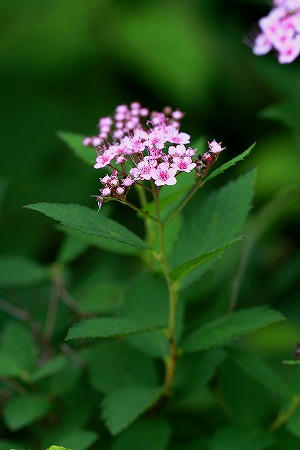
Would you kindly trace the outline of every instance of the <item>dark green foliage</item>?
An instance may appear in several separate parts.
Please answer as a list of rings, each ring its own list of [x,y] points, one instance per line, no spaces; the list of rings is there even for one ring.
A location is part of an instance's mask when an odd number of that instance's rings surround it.
[[[296,350],[300,328],[299,297],[299,64],[279,65],[273,54],[258,58],[241,41],[253,24],[267,12],[271,2],[210,0],[181,2],[117,1],[29,1],[1,0],[1,82],[0,223],[0,450],[298,450],[300,439],[300,368]],[[96,200],[104,170],[94,170],[95,150],[82,145],[83,137],[96,134],[98,118],[110,114],[114,105],[137,100],[157,111],[168,104],[187,113],[182,129],[191,134],[191,144],[199,156],[207,150],[207,140],[222,141],[226,149],[209,171],[201,187],[190,203],[164,227],[166,253],[170,270],[167,281],[162,272],[159,257],[160,244],[155,222],[151,222],[151,238],[145,234],[144,216],[114,202],[104,205],[98,214]],[[175,186],[164,186],[159,195],[161,217],[166,221],[199,179],[191,173],[182,173]],[[178,289],[177,310],[174,332],[176,370],[170,391],[166,391],[166,369],[170,364],[168,281]],[[155,216],[155,207],[150,191],[143,209]],[[27,204],[54,219],[57,223],[21,207]],[[138,194],[132,187],[127,199],[138,205]],[[254,140],[258,142],[254,151],[249,146]]]
[[[60,204],[41,203],[34,205],[28,205],[27,208],[41,212],[50,217],[59,221],[63,224],[83,233],[90,235],[94,235],[128,244],[138,248],[147,248],[147,246],[139,237],[118,223],[102,215],[97,214],[97,212],[86,207],[78,205],[66,204],[68,205]]]

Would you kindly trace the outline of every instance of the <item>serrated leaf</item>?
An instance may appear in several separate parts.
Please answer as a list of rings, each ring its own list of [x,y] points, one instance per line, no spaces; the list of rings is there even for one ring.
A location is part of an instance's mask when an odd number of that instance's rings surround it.
[[[63,446],[58,448],[63,448],[67,447],[68,449],[75,450],[86,450],[93,444],[97,441],[98,437],[97,433],[87,430],[76,430],[65,434],[63,434],[59,441]]]
[[[273,443],[274,439],[271,433],[266,433],[261,431],[248,429],[248,428],[237,425],[231,425],[220,428],[215,435],[212,439],[210,445],[210,450],[263,450],[270,447]]]
[[[26,206],[28,208],[42,213],[54,219],[59,221],[63,224],[78,231],[91,235],[99,236],[103,238],[122,242],[141,249],[147,249],[147,244],[142,239],[126,228],[113,220],[106,217],[100,213],[87,207],[74,204],[41,203],[40,203]]]
[[[167,324],[155,325],[146,325],[133,320],[121,317],[102,317],[100,318],[91,319],[83,321],[73,326],[69,331],[66,339],[89,338],[104,338],[115,337],[148,332],[153,330],[165,327]]]
[[[67,234],[70,239],[76,240],[78,247],[84,245],[87,247],[91,246],[107,251],[119,254],[134,255],[138,254],[138,250],[134,247],[125,243],[107,239],[99,236],[95,236],[81,233],[81,232],[62,226],[58,226],[59,230]]]
[[[193,352],[210,348],[216,346],[221,346],[230,342],[235,339],[248,334],[277,322],[285,319],[280,312],[268,308],[268,307],[263,306],[261,307],[249,308],[225,315],[217,319],[202,326],[196,330],[183,341],[182,347],[185,352]]]
[[[234,165],[239,162],[245,159],[250,153],[255,146],[256,145],[255,143],[252,145],[246,150],[241,154],[237,156],[229,161],[223,164],[219,167],[210,173],[208,175],[203,181],[202,185],[203,185],[215,177],[225,172],[226,170]]]
[[[241,240],[241,238],[238,238],[220,247],[209,252],[203,254],[179,266],[174,268],[169,274],[170,278],[175,282],[179,282],[187,275],[191,272],[196,269],[202,264],[218,254],[223,252],[227,248]]]
[[[241,233],[243,225],[249,210],[254,190],[255,171],[251,171],[240,177],[236,180],[229,183],[219,190],[212,193],[208,198],[203,201],[199,202],[198,197],[194,198],[184,211],[184,222],[182,228],[183,232],[179,235],[170,258],[171,269],[197,257],[201,254],[210,252],[214,249],[221,247],[234,239]],[[186,286],[194,281],[207,270],[208,270],[215,261],[217,257],[212,257],[207,261],[187,276],[183,283]]]
[[[102,416],[108,429],[114,435],[125,429],[147,410],[156,403],[162,394],[162,388],[158,387],[141,386],[137,385],[131,385],[133,386],[122,387],[112,391],[106,395],[102,403]]]
[[[169,425],[165,420],[157,418],[149,419],[143,418],[130,426],[129,428],[118,435],[114,440],[112,446],[112,450],[164,450],[167,448],[171,432]]]
[[[268,389],[272,390],[280,395],[290,397],[293,393],[289,387],[271,367],[264,361],[257,356],[253,354],[247,353],[237,349],[230,349],[229,354],[236,364],[250,376],[252,377],[261,384]]]
[[[45,363],[45,364],[33,372],[30,377],[30,381],[36,381],[49,376],[53,375],[63,369],[66,365],[68,361],[68,358],[64,355],[58,355]]]
[[[93,148],[84,146],[82,142],[85,136],[77,134],[70,132],[58,132],[57,134],[73,151],[76,155],[78,157],[83,161],[90,165],[94,165],[97,156],[95,151]]]
[[[2,335],[1,346],[3,352],[10,356],[13,355],[14,360],[17,365],[22,368],[22,372],[25,371],[29,373],[33,370],[35,366],[38,353],[38,349],[36,344],[31,333],[26,326],[17,322],[12,321],[7,323]]]
[[[42,266],[30,259],[26,257],[20,256],[0,256],[0,286],[5,288],[16,287],[25,287],[37,284],[49,279],[50,275],[50,268]]]
[[[27,394],[21,397],[16,397],[6,404],[3,411],[3,417],[6,424],[10,430],[15,431],[20,429],[34,422],[45,415],[49,410],[51,405],[48,399],[44,395],[36,394]]]

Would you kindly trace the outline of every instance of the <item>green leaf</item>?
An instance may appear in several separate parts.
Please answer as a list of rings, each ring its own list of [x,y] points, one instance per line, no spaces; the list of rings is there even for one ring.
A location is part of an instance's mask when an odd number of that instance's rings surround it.
[[[28,258],[21,256],[0,256],[0,286],[5,288],[16,287],[25,287],[37,284],[42,282],[46,280],[50,277],[50,270],[48,267],[44,267],[40,265]]]
[[[102,403],[102,415],[107,427],[113,435],[118,433],[126,428],[148,409],[156,403],[162,394],[162,388],[156,387],[141,386],[137,385],[131,385],[133,386],[122,387],[111,392],[106,395]]]
[[[262,431],[253,430],[237,425],[230,425],[221,428],[217,431],[215,435],[212,439],[210,445],[210,450],[261,450],[265,449],[269,447],[273,444],[274,440],[273,436],[269,433],[262,432]]]
[[[272,390],[280,395],[289,397],[293,395],[293,392],[290,388],[270,366],[264,361],[255,355],[244,352],[240,350],[234,349],[230,349],[229,352],[230,355],[236,364],[250,376],[252,377],[261,384],[268,389]]]
[[[3,352],[4,351],[0,351],[0,376],[18,376],[22,374],[22,370],[23,370],[16,361],[13,355],[8,354]]]
[[[157,369],[154,360],[131,347],[127,345],[124,340],[116,339],[118,340],[103,341],[84,350],[80,353],[80,357],[86,364],[89,381],[93,388],[101,393],[105,393],[111,390],[134,383],[135,384],[157,385],[158,379]]]
[[[77,430],[62,435],[58,442],[64,446],[58,448],[64,448],[66,447],[73,450],[85,450],[89,448],[93,444],[98,440],[98,436],[95,432],[87,430]]]
[[[164,324],[153,326],[142,324],[133,320],[121,317],[102,317],[100,318],[96,318],[83,321],[73,326],[69,331],[66,339],[89,338],[102,338],[115,337],[133,334],[144,333],[167,326]]]
[[[268,389],[272,390],[280,395],[289,397],[293,395],[292,391],[289,387],[271,367],[264,361],[258,357],[258,356],[235,349],[230,349],[229,354],[236,364],[250,376],[252,377],[261,384]]]
[[[245,159],[250,153],[255,146],[255,142],[253,145],[249,147],[246,151],[227,162],[222,165],[210,173],[208,175],[203,181],[202,186],[209,181],[215,177],[223,173],[229,168],[236,164],[236,163],[241,161]]]
[[[175,374],[175,385],[179,387],[183,386],[186,390],[195,385],[199,386],[204,385],[209,382],[216,372],[218,366],[225,360],[226,354],[224,350],[220,348],[216,348],[208,350],[195,354],[184,355],[179,359]]]
[[[88,249],[90,245],[87,241],[74,237],[70,235],[66,235],[64,239],[57,259],[60,262],[64,264],[69,264],[72,262]],[[82,234],[78,232],[78,235],[81,236]]]
[[[223,246],[234,239],[241,233],[243,225],[249,210],[254,190],[255,171],[251,171],[240,177],[236,180],[229,183],[219,190],[213,192],[206,200],[199,202],[197,195],[186,208],[184,211],[184,222],[182,228],[183,232],[179,236],[173,250],[170,260],[172,268],[179,266],[203,254]],[[216,261],[217,256],[211,258],[187,276],[183,284],[185,286],[196,280],[201,275]]]
[[[2,336],[1,347],[4,353],[10,356],[13,356],[15,363],[24,371],[30,373],[36,365],[36,361],[38,353],[38,349],[36,344],[30,331],[24,325],[17,322],[12,321],[7,324],[5,328]]]
[[[258,307],[241,310],[237,312],[228,314],[221,317],[200,327],[185,339],[182,345],[184,351],[189,352],[193,352],[217,346],[222,346],[241,336],[249,334],[279,321],[284,320],[284,318],[280,312],[267,308],[269,307],[261,306],[263,307]]]
[[[289,127],[296,131],[300,132],[300,128],[299,119],[300,109],[299,104],[300,98],[299,94],[297,94],[285,101],[276,105],[267,108],[260,113],[261,117],[269,119],[273,119],[281,121]]]
[[[134,255],[138,254],[138,250],[130,245],[125,243],[107,239],[99,236],[95,236],[81,233],[81,232],[62,226],[58,226],[59,230],[67,234],[69,238],[75,241],[78,248],[85,246],[86,248],[90,246],[98,248],[107,251],[119,254]],[[73,248],[75,245],[73,242]],[[70,249],[68,249],[70,253]]]
[[[34,422],[45,415],[49,410],[51,405],[48,399],[44,395],[36,394],[27,394],[21,397],[17,397],[13,398],[10,402],[5,405],[3,412],[4,421],[10,430],[15,431],[20,429]]]
[[[118,312],[121,308],[124,302],[124,294],[125,286],[121,283],[110,281],[104,281],[100,280],[100,281],[90,284],[79,285],[74,293],[74,297],[78,299],[78,303],[82,311],[91,313],[108,314],[112,314]]]
[[[128,284],[128,288],[125,294],[124,315],[140,323],[147,324],[147,326],[153,327],[158,324],[167,324],[168,320],[168,295],[167,286],[162,277],[145,272],[140,272],[137,277]],[[168,349],[168,342],[164,330],[159,330],[148,333],[130,336],[126,338],[129,343],[145,353],[158,357],[164,357]]]
[[[21,448],[20,447],[20,443],[13,442],[5,439],[0,439],[0,450],[17,449]]]
[[[220,247],[209,252],[203,254],[173,269],[169,274],[170,278],[175,282],[179,282],[188,274],[197,268],[202,264],[218,254],[223,252],[226,249],[232,245],[240,241],[242,237],[240,237]]]
[[[96,153],[93,148],[84,146],[82,142],[85,136],[77,134],[70,132],[58,132],[57,135],[71,148],[78,158],[90,165],[94,165],[96,160]]]
[[[147,248],[146,243],[140,238],[132,232],[120,224],[106,217],[100,213],[87,207],[73,204],[40,203],[26,206],[25,207],[42,213],[54,219],[59,221],[63,224],[78,231],[91,235],[99,236],[103,238],[122,242],[137,248],[143,249]]]
[[[165,450],[169,444],[171,430],[168,424],[165,420],[157,418],[147,419],[143,418],[130,426],[129,428],[118,435],[114,440],[112,446],[112,450]]]
[[[300,438],[300,409],[298,405],[298,408],[294,414],[292,416],[286,426],[286,429],[291,433],[299,438]]]
[[[48,388],[52,395],[57,396],[68,393],[73,391],[75,387],[78,383],[80,379],[81,372],[81,368],[78,364],[78,360],[72,361],[74,360],[69,359],[66,365],[59,371],[53,374],[47,381]]]
[[[67,357],[63,355],[58,355],[45,363],[45,364],[32,373],[30,377],[30,381],[36,381],[41,379],[52,375],[58,372],[63,369],[66,365],[68,361]]]

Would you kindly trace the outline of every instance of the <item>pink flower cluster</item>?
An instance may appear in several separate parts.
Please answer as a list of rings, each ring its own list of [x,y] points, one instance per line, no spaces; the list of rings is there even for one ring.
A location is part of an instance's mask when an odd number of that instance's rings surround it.
[[[300,54],[300,0],[274,0],[274,7],[267,16],[260,19],[259,24],[261,32],[256,38],[253,48],[254,55],[264,55],[274,48],[278,53],[278,61],[282,64],[293,62]]]
[[[109,172],[99,180],[102,184],[98,198],[99,208],[103,201],[113,198],[125,199],[131,185],[150,181],[158,187],[176,184],[178,175],[183,172],[190,172],[196,168],[195,174],[203,176],[208,163],[215,161],[216,157],[224,148],[214,140],[209,145],[209,150],[200,158],[203,163],[199,171],[199,157],[195,157],[196,150],[189,146],[190,136],[186,133],[180,131],[180,121],[184,115],[181,111],[166,107],[163,112],[150,112],[135,101],[130,106],[124,105],[117,106],[113,116],[99,119],[99,132],[97,136],[88,137],[83,140],[84,145],[94,147],[97,153],[95,169],[105,169]]]

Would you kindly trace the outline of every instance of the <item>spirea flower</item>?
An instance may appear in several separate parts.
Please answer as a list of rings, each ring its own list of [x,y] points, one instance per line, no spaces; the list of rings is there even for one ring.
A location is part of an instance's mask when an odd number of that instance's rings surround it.
[[[95,169],[105,169],[108,173],[100,179],[101,185],[100,194],[97,198],[99,209],[104,201],[115,199],[125,200],[131,185],[151,182],[157,190],[164,186],[176,185],[178,176],[183,172],[189,173],[193,171],[196,176],[205,176],[209,168],[216,159],[218,155],[225,148],[214,140],[208,143],[208,151],[202,156],[196,157],[196,150],[189,146],[190,140],[189,134],[181,131],[181,120],[184,116],[183,112],[167,107],[161,112],[151,112],[146,108],[142,107],[139,102],[133,102],[130,106],[124,105],[117,106],[112,116],[99,118],[99,132],[97,136],[87,137],[83,140],[83,145],[94,147],[96,151]]]
[[[300,54],[300,0],[274,0],[274,4],[273,8],[267,16],[260,19],[259,22],[260,31],[255,40],[253,47],[253,53],[257,55],[263,55],[274,49],[278,54],[278,61],[282,64],[290,63],[297,59]]]

